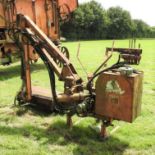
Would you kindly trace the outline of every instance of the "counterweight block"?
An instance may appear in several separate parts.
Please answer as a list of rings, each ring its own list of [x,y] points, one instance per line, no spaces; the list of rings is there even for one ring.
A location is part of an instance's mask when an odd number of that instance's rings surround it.
[[[140,113],[141,109],[142,89],[143,72],[132,73],[132,74],[128,76],[126,75],[121,75],[120,71],[116,72],[109,71],[104,73],[100,75],[96,83],[96,96],[95,111],[96,115],[100,118],[104,117],[111,118],[117,120],[122,120],[128,122],[133,122]]]

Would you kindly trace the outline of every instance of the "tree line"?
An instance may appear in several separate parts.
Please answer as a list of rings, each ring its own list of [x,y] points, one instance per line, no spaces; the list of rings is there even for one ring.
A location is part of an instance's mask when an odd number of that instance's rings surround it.
[[[78,9],[71,15],[71,19],[67,22],[61,23],[61,35],[66,38],[69,39],[77,40],[82,39],[115,39],[136,38],[154,38],[155,36],[155,27],[150,27],[148,24],[141,20],[137,19],[132,20],[130,13],[120,7],[112,7],[107,10],[104,9],[101,5],[101,4],[93,0],[89,2],[79,5]]]

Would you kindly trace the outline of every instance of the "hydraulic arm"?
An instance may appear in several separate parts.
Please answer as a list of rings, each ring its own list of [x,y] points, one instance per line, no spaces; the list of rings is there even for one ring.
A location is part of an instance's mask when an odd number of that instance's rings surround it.
[[[83,91],[82,79],[79,77],[75,69],[69,60],[60,50],[41,30],[29,17],[19,14],[17,20],[18,18],[18,27],[20,30],[21,38],[28,44],[25,44],[23,62],[27,66],[23,68],[23,72],[22,79],[25,79],[25,83],[24,85],[26,88],[26,94],[25,98],[22,98],[23,102],[30,101],[31,101],[33,94],[31,84],[29,60],[28,62],[29,45],[30,46],[34,47],[33,48],[38,54],[45,64],[49,72],[49,75],[51,83],[51,88],[53,100],[53,103],[63,102],[67,102],[68,103],[73,101],[76,102],[80,102],[84,97],[88,96],[88,94],[84,94]],[[60,94],[58,95],[56,94],[55,85],[55,80],[54,76],[55,72],[59,79],[59,80],[64,81],[64,94]],[[59,67],[55,61],[56,60],[57,60],[63,64],[62,68]],[[22,91],[20,94],[24,94]],[[19,98],[21,100],[21,95]]]

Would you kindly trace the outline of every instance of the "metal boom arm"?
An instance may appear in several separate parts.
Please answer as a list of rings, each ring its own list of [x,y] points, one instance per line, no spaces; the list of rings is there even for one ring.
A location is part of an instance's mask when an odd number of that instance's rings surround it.
[[[42,51],[47,58],[51,65],[53,69],[61,81],[71,81],[69,85],[70,85],[70,87],[74,86],[77,84],[81,84],[82,82],[81,78],[78,75],[74,67],[67,57],[65,57],[65,56],[59,49],[47,36],[29,17],[21,14],[18,14],[17,21],[18,25],[22,31],[24,36],[25,34],[32,46],[33,46],[40,43],[40,40],[46,47],[47,48],[43,48]],[[54,61],[55,57],[57,59],[64,64],[63,68],[61,69]],[[40,39],[37,41],[34,40],[34,36],[38,36],[36,37]],[[33,44],[32,42],[33,39]]]

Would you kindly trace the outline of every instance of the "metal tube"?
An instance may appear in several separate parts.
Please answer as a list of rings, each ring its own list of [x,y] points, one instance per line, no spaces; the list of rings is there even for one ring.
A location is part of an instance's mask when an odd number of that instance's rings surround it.
[[[61,94],[60,93],[57,97],[58,102],[63,103],[69,103],[82,101],[87,97],[91,95],[88,94],[80,93],[76,93],[72,95]]]

